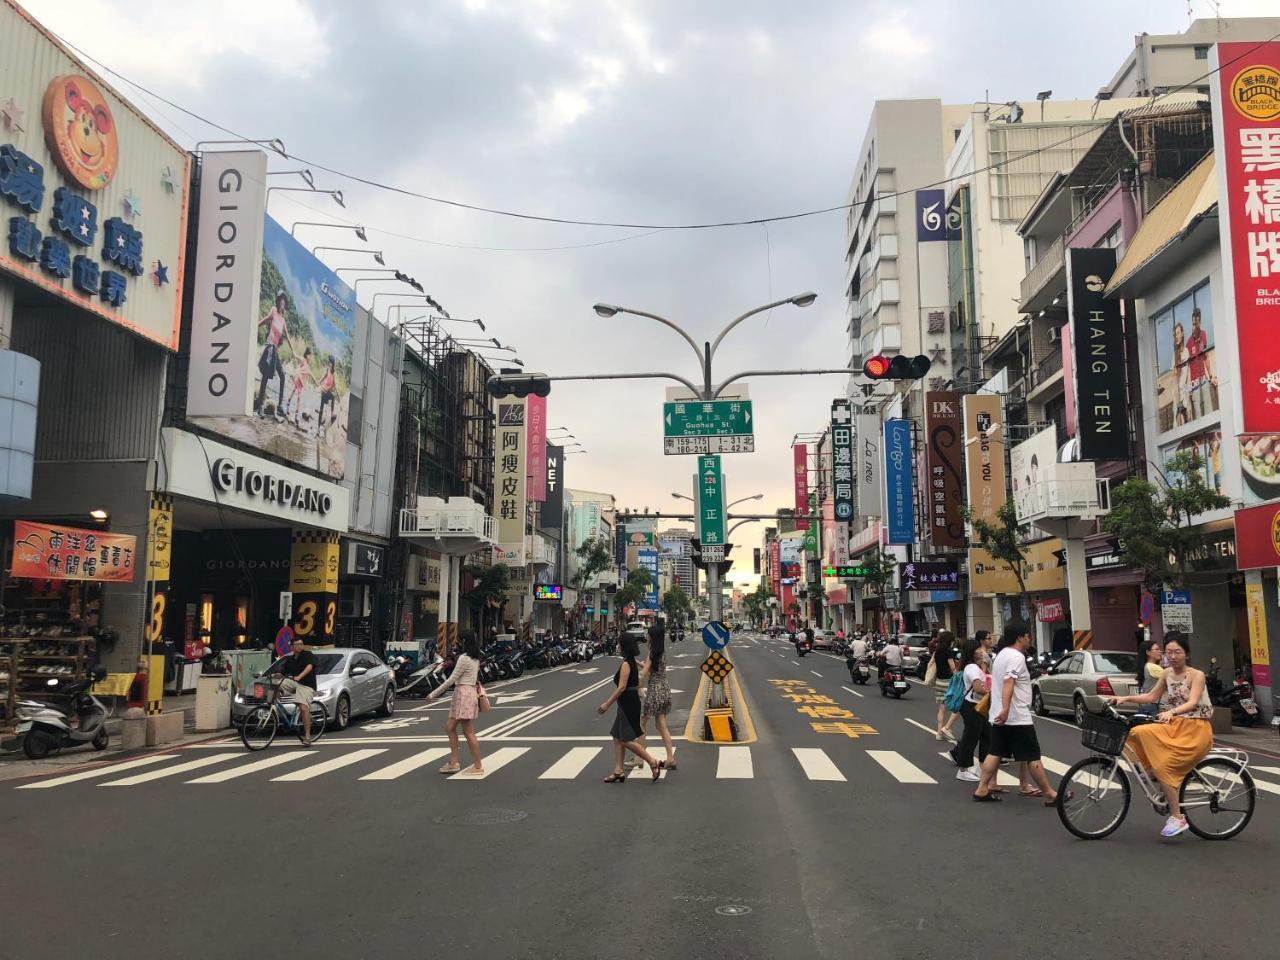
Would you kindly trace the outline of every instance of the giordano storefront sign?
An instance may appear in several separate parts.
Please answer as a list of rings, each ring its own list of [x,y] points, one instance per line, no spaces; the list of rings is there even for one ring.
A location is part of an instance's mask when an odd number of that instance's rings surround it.
[[[204,437],[171,428],[163,431],[165,454],[161,459],[160,489],[173,495],[217,503],[229,508],[272,517],[292,526],[320,528],[346,533],[349,522],[349,494],[346,488],[268,460],[245,453]]]

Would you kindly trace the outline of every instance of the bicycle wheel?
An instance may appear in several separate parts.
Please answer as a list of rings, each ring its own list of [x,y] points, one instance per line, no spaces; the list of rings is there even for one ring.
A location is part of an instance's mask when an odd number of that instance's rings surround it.
[[[310,705],[310,718],[311,738],[312,742],[318,741],[325,731],[328,721],[327,711],[324,704],[318,700],[313,700]],[[303,728],[299,717],[294,729],[299,739],[303,739]]]
[[[1125,820],[1131,799],[1131,788],[1127,774],[1121,768],[1116,758],[1092,756],[1077,763],[1068,770],[1058,787],[1057,811],[1064,826],[1080,839],[1101,839],[1113,832]]]
[[[240,729],[242,741],[248,750],[259,751],[269,746],[275,738],[279,722],[275,710],[268,706],[257,706],[245,717]]]
[[[1179,790],[1179,802],[1191,831],[1201,838],[1215,840],[1229,839],[1242,831],[1253,815],[1256,799],[1256,787],[1248,770],[1223,757],[1211,757],[1200,762],[1185,778]]]

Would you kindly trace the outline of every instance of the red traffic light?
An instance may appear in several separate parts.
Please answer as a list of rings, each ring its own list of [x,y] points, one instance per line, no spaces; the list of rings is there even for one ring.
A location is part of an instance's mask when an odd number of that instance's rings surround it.
[[[864,375],[872,379],[881,379],[885,377],[889,371],[890,365],[889,358],[882,355],[875,355],[865,361],[863,367]]]
[[[891,358],[883,355],[874,355],[866,360],[863,365],[863,373],[868,379],[879,380],[885,379],[895,380],[921,379],[927,374],[931,366],[931,362],[927,356],[921,355],[914,356],[896,355]]]

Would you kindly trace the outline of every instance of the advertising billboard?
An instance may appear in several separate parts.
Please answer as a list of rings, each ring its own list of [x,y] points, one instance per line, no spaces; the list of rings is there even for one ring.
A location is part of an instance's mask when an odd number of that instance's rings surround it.
[[[357,305],[354,291],[270,216],[263,220],[263,240],[255,309],[249,315],[253,333],[247,353],[247,382],[250,387],[249,408],[234,416],[197,418],[200,425],[308,469],[342,480],[345,473],[348,417]],[[243,356],[230,347],[223,353],[238,364]]]
[[[1114,460],[1127,458],[1130,450],[1126,385],[1124,328],[1119,299],[1104,297],[1104,290],[1116,267],[1116,250],[1111,248],[1073,248],[1068,251],[1068,304],[1074,348],[1074,361],[1077,435],[1081,460]]]
[[[853,423],[849,400],[839,399],[832,402],[830,417],[833,516],[837,523],[845,525],[853,518],[855,509],[854,495]]]
[[[964,491],[961,476],[962,465],[962,433],[961,394],[951,391],[930,391],[925,396],[925,424],[926,444],[925,457],[926,481],[925,512],[930,539],[935,547],[964,547],[966,542],[962,511]]]
[[[807,518],[809,509],[808,460],[808,444],[793,444],[793,453],[794,499],[795,523],[795,530],[807,530],[809,523]]]
[[[1050,425],[1024,442],[1013,447],[1010,453],[1010,468],[1013,475],[1012,479],[1013,497],[1018,519],[1043,513],[1048,502],[1044,476],[1052,475],[1057,458],[1056,428]]]
[[[11,577],[32,579],[129,582],[133,580],[137,566],[137,538],[132,535],[116,534],[104,531],[20,521],[14,521],[14,543],[11,561]]]
[[[8,242],[0,245],[0,269],[56,298],[128,330],[171,351],[178,350],[186,248],[189,155],[11,3],[0,3],[0,93],[5,105],[0,128],[0,209],[7,227]]]
[[[968,504],[975,517],[994,524],[997,520],[996,513],[1008,499],[1005,460],[1005,428],[1002,407],[1002,397],[998,395],[973,394],[964,396],[962,405],[964,425],[965,459],[967,476]]]
[[[1280,337],[1276,337],[1276,289],[1280,282],[1280,199],[1275,188],[1280,169],[1280,42],[1217,43],[1213,48],[1216,77],[1211,85],[1215,156],[1219,179],[1218,223],[1223,260],[1224,298],[1227,317],[1235,317],[1238,347],[1240,406],[1236,433],[1280,433]]]
[[[547,496],[546,476],[547,462],[547,449],[546,398],[531,394],[527,399],[527,437],[528,451],[527,474],[528,496],[529,501],[544,502]]]
[[[1210,284],[1207,280],[1155,315],[1157,423],[1160,432],[1173,430],[1201,417],[1215,413],[1219,410],[1219,393],[1212,300]]]
[[[876,414],[859,414],[855,419],[855,456],[857,503],[857,514],[864,517],[879,517],[884,512],[881,485],[881,422]]]
[[[502,561],[511,566],[524,566],[527,561],[525,547],[526,493],[526,410],[524,398],[506,398],[496,403],[495,462],[494,480],[495,488],[496,536]]]
[[[658,551],[651,549],[643,549],[638,552],[639,565],[649,573],[651,583],[646,587],[642,605],[645,609],[654,610],[658,609],[659,575]]]
[[[914,543],[914,501],[911,428],[910,422],[903,419],[891,419],[884,422],[884,446],[885,462],[887,543],[893,545],[906,545]]]
[[[534,599],[544,601],[561,601],[563,593],[563,585],[534,584]]]
[[[561,531],[564,521],[563,460],[564,447],[548,444],[546,448],[546,465],[544,481],[545,497],[539,516],[539,527],[545,530]]]

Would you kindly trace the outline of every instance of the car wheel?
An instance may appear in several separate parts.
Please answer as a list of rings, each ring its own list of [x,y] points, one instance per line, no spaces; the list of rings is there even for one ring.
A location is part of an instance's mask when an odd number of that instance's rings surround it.
[[[378,711],[378,715],[384,717],[390,717],[394,714],[396,698],[394,686],[389,684],[386,689],[382,703]]]
[[[1074,719],[1077,726],[1082,726],[1084,717],[1086,710],[1084,699],[1081,695],[1077,694],[1074,698],[1073,703],[1073,709]]]
[[[344,692],[339,698],[335,706],[334,721],[334,728],[338,730],[344,730],[348,726],[351,716],[350,700]]]
[[[1045,717],[1049,716],[1049,711],[1046,707],[1039,687],[1033,687],[1031,704],[1033,712],[1038,716]]]

